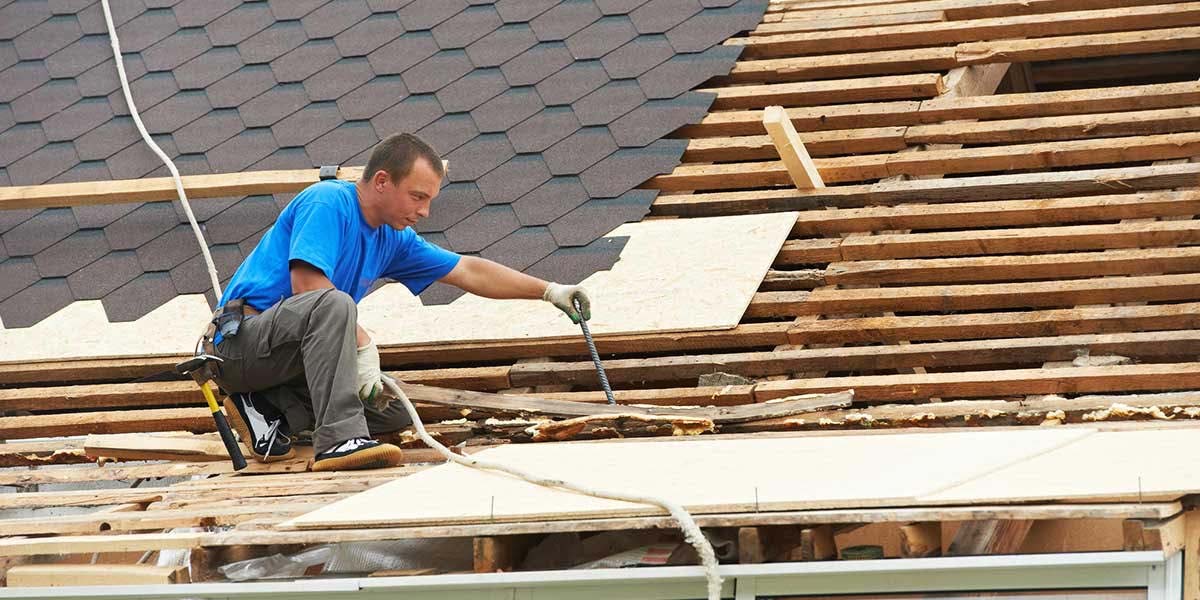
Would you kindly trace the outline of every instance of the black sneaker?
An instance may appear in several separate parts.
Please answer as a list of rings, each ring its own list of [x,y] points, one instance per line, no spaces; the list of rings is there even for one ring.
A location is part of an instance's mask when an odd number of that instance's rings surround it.
[[[248,446],[254,457],[260,462],[269,463],[293,458],[296,453],[293,447],[286,423],[279,411],[257,393],[233,393],[226,397],[224,404],[228,419],[244,444]]]
[[[398,466],[402,463],[402,452],[399,447],[391,444],[386,444],[367,438],[352,438],[318,454],[312,466],[312,471],[333,471],[382,468]]]

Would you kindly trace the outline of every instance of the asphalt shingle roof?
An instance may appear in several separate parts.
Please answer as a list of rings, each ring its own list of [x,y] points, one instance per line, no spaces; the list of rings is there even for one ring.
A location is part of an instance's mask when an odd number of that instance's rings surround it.
[[[451,163],[448,183],[419,229],[430,240],[462,253],[476,253],[557,281],[577,281],[615,261],[624,241],[596,239],[621,223],[642,219],[655,193],[632,188],[677,165],[685,144],[662,137],[706,114],[712,95],[690,92],[712,76],[728,74],[740,49],[720,42],[759,23],[767,0],[307,0],[111,0],[133,94],[149,131],[185,174],[305,168],[326,164],[362,164],[374,143],[393,132],[410,131],[426,137]],[[0,0],[0,186],[164,176],[167,171],[137,135],[120,90],[98,0]],[[75,300],[99,298],[112,320],[134,320],[179,294],[207,292],[208,278],[180,208],[162,202],[58,209],[0,211],[0,318],[6,327],[27,327]],[[193,205],[209,236],[218,268],[226,279],[293,195],[198,200]],[[426,301],[450,301],[457,293],[438,285],[425,294]]]

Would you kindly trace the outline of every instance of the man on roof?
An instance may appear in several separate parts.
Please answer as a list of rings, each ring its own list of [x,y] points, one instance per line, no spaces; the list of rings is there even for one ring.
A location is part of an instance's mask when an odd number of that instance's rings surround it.
[[[315,453],[314,471],[378,468],[400,464],[400,448],[376,441],[371,436],[408,427],[410,418],[401,405],[379,402],[383,389],[377,345],[357,322],[357,305],[378,278],[395,279],[416,295],[438,280],[480,296],[499,299],[544,299],[576,321],[590,318],[588,297],[581,287],[547,282],[482,258],[461,256],[425,241],[412,227],[428,216],[445,174],[442,160],[432,148],[412,134],[395,134],[380,142],[373,150],[359,181],[326,180],[307,187],[291,201],[233,276],[218,303],[219,307],[202,343],[208,352],[223,359],[217,383],[229,394],[225,404],[231,422],[258,461],[269,462],[293,457],[293,432],[310,431]]]

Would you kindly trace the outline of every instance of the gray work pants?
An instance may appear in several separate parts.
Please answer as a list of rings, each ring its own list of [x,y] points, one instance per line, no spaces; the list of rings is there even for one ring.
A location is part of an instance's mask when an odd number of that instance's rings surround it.
[[[323,452],[348,439],[404,429],[412,422],[399,402],[382,411],[364,405],[357,396],[356,304],[348,294],[334,289],[323,289],[306,292],[284,299],[267,310],[242,322],[239,333],[235,337],[223,339],[216,349],[216,354],[224,360],[217,383],[228,392],[259,392],[284,415],[291,432],[312,430],[315,452]]]

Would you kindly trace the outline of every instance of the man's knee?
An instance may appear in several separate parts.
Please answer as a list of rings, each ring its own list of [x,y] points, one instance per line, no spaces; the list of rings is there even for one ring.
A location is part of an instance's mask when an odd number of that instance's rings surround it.
[[[330,316],[357,319],[357,305],[351,296],[337,289],[328,289],[311,292],[319,294],[313,307],[313,312]]]

